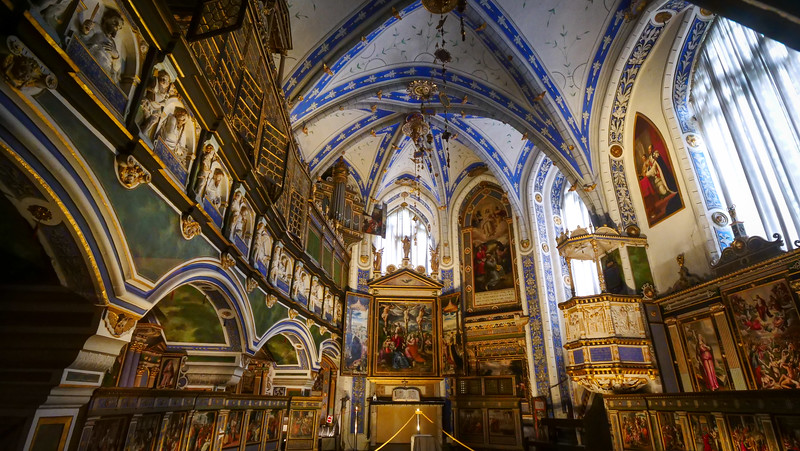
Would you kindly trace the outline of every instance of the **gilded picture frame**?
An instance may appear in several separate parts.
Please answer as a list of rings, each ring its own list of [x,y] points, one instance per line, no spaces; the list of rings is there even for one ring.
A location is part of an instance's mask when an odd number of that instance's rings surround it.
[[[37,422],[35,431],[31,442],[30,449],[35,450],[54,449],[61,450],[65,449],[66,441],[69,432],[73,417],[71,416],[64,416],[60,417],[40,417]]]
[[[439,340],[436,338],[441,336],[438,305],[435,298],[412,299],[408,298],[375,298],[373,304],[370,337],[371,335],[371,375],[407,378],[438,377],[440,360],[439,353]]]
[[[716,325],[710,315],[705,315],[682,321],[680,329],[687,365],[689,367],[692,380],[693,389],[697,391],[714,391],[729,390],[733,388],[732,376],[726,360],[723,356],[728,350],[724,348]]]

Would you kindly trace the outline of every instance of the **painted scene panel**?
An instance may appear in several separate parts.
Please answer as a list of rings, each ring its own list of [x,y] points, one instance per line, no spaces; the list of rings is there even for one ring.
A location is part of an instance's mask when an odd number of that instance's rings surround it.
[[[664,451],[686,451],[688,450],[684,436],[683,430],[678,422],[677,415],[673,412],[658,412],[658,419],[662,443]]]
[[[624,450],[645,451],[652,451],[651,437],[648,418],[646,413],[642,412],[620,412],[619,414],[623,448]]]
[[[296,410],[291,412],[289,428],[289,439],[313,439],[315,430],[315,421],[316,411],[306,410]]]
[[[514,279],[510,241],[510,224],[507,220],[507,212],[505,207],[498,199],[488,196],[478,202],[471,217],[473,266],[475,298],[476,305],[481,304],[481,299],[490,296],[479,293],[498,292],[510,292],[511,299],[506,299],[502,296],[503,300],[508,302],[514,300]],[[491,297],[496,297],[498,293],[493,293]]]
[[[743,342],[745,357],[758,389],[800,389],[800,333],[800,318],[789,285],[782,279],[728,295],[734,321]]]
[[[692,370],[695,389],[699,391],[711,391],[726,390],[732,388],[729,373],[717,335],[716,329],[710,317],[706,317],[695,321],[688,322],[683,324],[688,363]]]
[[[691,429],[692,439],[697,450],[710,451],[718,451],[722,450],[720,433],[714,416],[709,414],[694,414],[690,413],[688,416]]]
[[[461,318],[461,312],[460,293],[441,297],[442,325],[442,344],[443,348],[441,365],[443,375],[454,375],[463,373],[463,339],[460,326]]]
[[[796,451],[800,450],[800,416],[777,416],[774,421],[780,436],[779,440],[780,442],[782,451]]]
[[[511,445],[516,444],[516,424],[513,410],[507,409],[487,409],[489,444],[502,444]]]
[[[726,415],[732,445],[735,450],[765,450],[769,449],[767,438],[761,422],[751,415]]]
[[[216,417],[216,412],[211,412],[195,412],[192,417],[187,439],[186,444],[186,451],[203,451],[208,449],[214,441],[214,428]]]
[[[368,369],[368,344],[369,309],[370,297],[364,296],[360,296],[349,293],[346,296],[345,328],[344,332],[345,346],[343,353],[342,374],[366,374]]]
[[[221,445],[223,449],[234,449],[238,448],[242,440],[242,431],[244,415],[244,411],[238,410],[233,410],[228,414]]]
[[[280,432],[280,427],[282,420],[282,411],[278,409],[272,409],[266,411],[266,415],[265,424],[266,435],[265,440],[269,441],[278,440]]]
[[[245,438],[246,444],[260,443],[261,441],[264,419],[264,411],[259,410],[255,410],[250,413]]]
[[[471,438],[474,442],[476,438],[479,441],[483,441],[484,427],[484,421],[483,414],[481,409],[459,409],[458,412],[459,437]]]
[[[438,355],[434,335],[437,331],[434,321],[434,301],[395,301],[379,300],[376,304],[376,310],[373,333],[376,337],[372,366],[375,374],[405,376],[425,376],[436,375]]]
[[[634,149],[635,163],[640,192],[642,197],[649,227],[654,226],[685,207],[682,199],[676,179],[676,173],[671,161],[667,145],[658,129],[651,121],[641,114],[637,114],[635,126]]]
[[[176,412],[171,414],[164,429],[163,434],[164,437],[162,442],[161,449],[163,451],[179,451],[185,422],[187,414],[184,412]]]
[[[159,428],[161,425],[161,414],[142,415],[138,420],[134,430],[129,432],[128,443],[126,444],[125,451],[153,451],[158,437]]]
[[[96,421],[92,429],[91,436],[85,449],[92,451],[103,451],[107,449],[121,449],[125,440],[125,434],[129,421],[128,417],[113,417],[109,418],[103,418]]]

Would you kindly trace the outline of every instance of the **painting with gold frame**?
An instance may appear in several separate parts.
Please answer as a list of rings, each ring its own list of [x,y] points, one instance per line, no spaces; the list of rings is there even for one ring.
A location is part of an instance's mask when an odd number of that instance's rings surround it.
[[[756,389],[800,389],[800,376],[792,376],[782,369],[783,362],[800,360],[800,318],[792,291],[786,280],[782,278],[754,286],[740,287],[726,294],[734,327],[742,342],[743,359],[750,371]]]
[[[73,417],[69,416],[61,417],[40,417],[37,423],[33,438],[31,442],[30,450],[38,451],[39,450],[60,450],[65,449],[66,441]]]
[[[664,451],[685,451],[689,449],[686,444],[686,439],[683,428],[680,423],[678,416],[675,412],[658,412],[657,415],[659,426],[659,433]]]
[[[460,297],[461,293],[453,293],[439,297],[442,329],[442,334],[440,343],[442,344],[441,361],[441,371],[442,375],[459,375],[464,374],[464,342],[461,330],[462,316]]]
[[[233,410],[229,412],[224,428],[220,446],[223,450],[230,449],[238,449],[242,441],[242,432],[244,420],[244,410]]]
[[[722,438],[719,431],[715,417],[710,414],[699,414],[689,413],[688,417],[691,429],[692,441],[694,442],[695,448],[700,450],[719,451],[723,449],[720,441]]]
[[[652,435],[650,429],[649,420],[646,412],[620,411],[619,417],[621,432],[621,439],[623,450],[640,451],[651,451],[653,448],[651,439]]]
[[[439,315],[435,299],[420,300],[383,298],[377,298],[373,304],[372,321],[372,345],[371,374],[376,376],[417,377],[438,376],[439,362],[438,336],[439,332],[438,322]]]
[[[344,348],[342,353],[341,374],[346,375],[366,375],[368,371],[369,349],[369,312],[371,296],[351,292],[347,292],[345,297],[344,340]]]
[[[725,351],[722,347],[716,326],[709,315],[690,321],[682,322],[682,330],[684,338],[684,345],[687,357],[687,364],[692,370],[694,389],[698,391],[715,391],[732,389],[731,378],[727,363],[723,357]]]
[[[678,184],[675,169],[670,158],[668,146],[657,127],[644,115],[637,113],[635,121],[634,136],[634,159],[639,186],[649,227],[653,227],[657,224],[683,209],[684,205]]]

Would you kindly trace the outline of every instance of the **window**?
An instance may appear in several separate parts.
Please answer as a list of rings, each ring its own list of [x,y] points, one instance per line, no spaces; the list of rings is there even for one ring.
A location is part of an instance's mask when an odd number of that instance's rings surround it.
[[[399,267],[402,263],[403,255],[403,237],[408,236],[412,238],[410,257],[412,267],[423,266],[429,271],[429,254],[430,238],[427,227],[421,217],[415,221],[416,214],[409,207],[405,206],[399,208],[387,216],[386,227],[386,239],[376,236],[374,244],[377,250],[384,249],[381,270],[385,271],[386,266],[392,264]]]
[[[800,187],[800,91],[797,81],[800,76],[800,54],[743,26],[727,20],[719,20],[708,35],[697,65],[692,88],[692,105],[722,189],[722,194],[728,205],[736,205],[737,218],[744,222],[748,234],[770,238],[773,233],[780,233],[788,246],[799,237],[800,209],[798,194]]]
[[[562,212],[565,230],[570,233],[579,227],[592,231],[591,230],[592,221],[588,211],[580,197],[575,191],[567,191],[564,196]],[[596,266],[594,262],[590,260],[570,260],[575,291],[574,296],[583,296],[592,295],[600,293],[599,283]]]

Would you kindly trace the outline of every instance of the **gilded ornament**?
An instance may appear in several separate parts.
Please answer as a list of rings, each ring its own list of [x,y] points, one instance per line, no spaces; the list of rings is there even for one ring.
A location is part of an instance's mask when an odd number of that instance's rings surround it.
[[[252,277],[248,277],[246,283],[246,289],[248,293],[252,292],[258,285],[258,281],[254,278]]]
[[[541,203],[543,199],[542,195],[540,193],[536,193],[535,196],[535,200],[537,203]]]
[[[228,269],[232,268],[236,265],[236,261],[232,254],[226,252],[221,255],[221,265],[223,269]]]
[[[442,258],[442,263],[445,264],[450,264],[452,260],[450,256],[446,256]]]
[[[53,213],[46,207],[41,205],[33,204],[27,207],[28,211],[37,222],[44,223],[50,222],[53,218]]]
[[[186,213],[181,215],[181,233],[185,240],[190,240],[201,233],[201,226],[190,214]]]
[[[729,221],[727,216],[724,213],[720,212],[714,212],[711,216],[712,220],[714,224],[720,227],[724,227],[728,225]]]
[[[55,89],[57,84],[56,77],[22,43],[16,36],[9,36],[6,40],[7,46],[11,53],[5,56],[2,62],[2,72],[5,79],[10,85],[17,89]]]
[[[268,308],[272,308],[277,302],[277,296],[276,296],[272,294],[269,294],[265,296],[265,304]]]
[[[307,318],[306,321],[306,325],[309,330],[315,325],[315,321],[311,318]]]
[[[641,232],[640,228],[636,225],[632,224],[627,227],[626,227],[625,231],[627,235],[633,237],[637,237],[639,236]]]
[[[298,316],[298,312],[294,309],[290,309],[288,313],[288,315],[289,319],[293,320],[297,318]]]
[[[146,184],[151,182],[151,174],[131,155],[125,155],[119,154],[115,159],[116,171],[118,179],[123,186],[128,189],[133,189],[142,184]]]
[[[117,312],[107,308],[105,314],[104,322],[108,331],[115,337],[119,337],[132,329],[137,324],[137,319],[130,316],[123,312]]]
[[[655,23],[661,25],[665,24],[671,19],[673,15],[671,12],[665,11],[661,11],[655,15],[654,20]]]
[[[434,14],[446,14],[450,12],[455,9],[458,4],[459,0],[423,0],[422,3],[423,7],[431,13]]]

